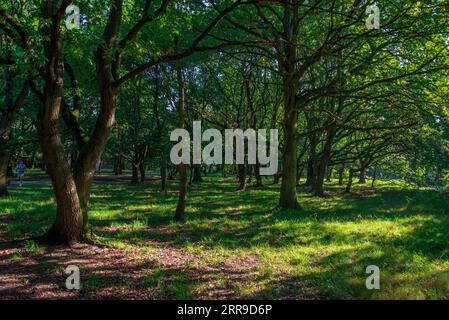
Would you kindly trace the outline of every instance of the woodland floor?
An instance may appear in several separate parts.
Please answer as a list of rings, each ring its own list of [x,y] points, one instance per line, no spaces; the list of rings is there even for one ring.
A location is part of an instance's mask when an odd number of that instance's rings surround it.
[[[51,187],[42,175],[32,175],[24,186],[10,188],[10,196],[0,199],[0,299],[231,299],[334,299],[449,299],[449,196],[425,189],[417,189],[397,181],[379,181],[374,189],[358,184],[349,196],[334,182],[326,184],[327,198],[314,198],[304,188],[298,188],[301,210],[285,211],[276,208],[279,187],[266,180],[263,188],[250,187],[244,192],[235,192],[237,183],[234,178],[210,177],[190,188],[185,222],[179,223],[172,220],[177,198],[175,181],[171,185],[167,198],[158,191],[159,182],[154,179],[140,185],[131,185],[123,179],[98,178],[93,187],[90,217],[96,245],[79,244],[73,247],[49,246],[29,239],[44,233],[54,219],[55,207]],[[81,291],[70,291],[65,288],[65,268],[69,265],[80,266]],[[367,290],[365,286],[367,265],[378,265],[381,273],[381,290]]]

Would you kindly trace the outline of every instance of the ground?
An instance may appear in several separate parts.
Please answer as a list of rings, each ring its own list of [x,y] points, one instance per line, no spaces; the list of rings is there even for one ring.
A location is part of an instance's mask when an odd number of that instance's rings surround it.
[[[22,187],[10,187],[10,196],[0,199],[0,297],[4,299],[37,298],[109,299],[114,298],[139,299],[335,299],[449,299],[449,195],[425,189],[418,189],[398,181],[379,181],[373,190],[369,185],[356,184],[353,192],[348,195],[335,182],[327,183],[328,194],[325,198],[313,198],[304,188],[298,188],[301,209],[285,211],[277,208],[279,186],[266,179],[263,188],[250,188],[244,192],[238,192],[236,178],[208,177],[201,183],[192,185],[189,191],[187,213],[184,223],[172,221],[177,198],[175,181],[170,184],[171,191],[166,197],[159,192],[159,182],[155,179],[140,185],[131,185],[124,179],[97,179],[93,187],[90,216],[95,245],[80,244],[71,248],[46,245],[29,239],[45,232],[54,219],[55,207],[51,186],[38,174]],[[65,288],[65,268],[69,265],[80,266],[81,291],[70,291]],[[370,264],[380,267],[380,290],[368,290],[365,285],[366,269]]]

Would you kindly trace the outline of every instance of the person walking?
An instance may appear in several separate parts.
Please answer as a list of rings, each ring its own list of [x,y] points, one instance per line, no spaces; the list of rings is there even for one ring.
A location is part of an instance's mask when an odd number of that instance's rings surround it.
[[[22,185],[22,178],[24,177],[26,166],[23,162],[24,161],[19,161],[18,166],[17,164],[17,168],[19,183],[20,188]]]

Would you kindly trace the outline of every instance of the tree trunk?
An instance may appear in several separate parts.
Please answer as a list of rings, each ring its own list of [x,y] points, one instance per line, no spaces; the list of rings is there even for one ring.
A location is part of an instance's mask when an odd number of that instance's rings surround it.
[[[332,177],[333,169],[332,167],[328,166],[326,170],[326,180],[327,182],[331,182],[332,181]]]
[[[30,162],[30,168],[33,168],[34,170],[35,166],[35,159],[37,151],[35,150],[34,150],[31,157]]]
[[[113,126],[115,122],[116,100],[119,91],[109,83],[103,85],[101,91],[100,110],[91,139],[81,150],[74,168],[74,178],[81,207],[83,216],[83,232],[86,237],[88,230],[88,207],[90,199],[90,194],[93,178],[95,174],[96,164],[99,160],[105,148]]]
[[[189,168],[190,174],[190,178],[189,182],[191,185],[193,178],[193,165],[190,165]]]
[[[10,157],[9,151],[0,149],[0,196],[3,196],[8,195],[7,185],[8,183],[7,171]]]
[[[52,18],[52,23],[43,27],[43,33],[47,38],[44,46],[47,59],[45,70],[44,103],[38,115],[38,133],[44,160],[52,183],[57,205],[57,210],[56,219],[53,225],[50,229],[47,234],[48,239],[58,242],[67,243],[72,243],[82,240],[83,236],[83,218],[79,199],[75,182],[67,162],[64,156],[64,147],[58,129],[58,118],[60,113],[62,97],[64,66],[63,57],[61,52],[60,33],[60,20],[53,15],[53,8],[50,6],[42,11],[45,18]]]
[[[282,179],[280,193],[279,205],[283,208],[292,208],[294,209],[299,207],[296,194],[296,179],[297,157],[297,113],[294,108],[295,107],[290,100],[293,98],[288,97],[286,106],[291,106],[286,108],[284,119],[285,123],[284,130],[285,143],[284,148],[282,171]]]
[[[11,162],[12,156],[13,155],[10,155],[7,168],[7,177],[13,177],[14,175],[13,167]]]
[[[299,207],[296,191],[297,150],[298,139],[297,126],[299,104],[297,98],[300,80],[302,76],[297,74],[298,68],[298,54],[299,50],[297,42],[297,38],[299,31],[299,7],[296,3],[290,2],[283,2],[284,9],[283,26],[283,41],[285,42],[279,50],[281,51],[278,57],[278,62],[281,70],[284,106],[283,128],[284,132],[284,142],[282,173],[282,179],[280,193],[279,204],[281,208],[292,208],[294,209]]]
[[[313,187],[312,188],[315,196],[324,197],[324,181],[328,167],[331,155],[332,145],[336,132],[335,127],[327,130],[326,142],[321,153],[321,156],[319,161],[314,167],[315,178]]]
[[[341,186],[343,185],[343,178],[345,167],[344,163],[343,165],[342,163],[341,167],[338,172],[338,177],[339,177],[338,181],[338,185]]]
[[[327,164],[328,162],[328,156],[324,149],[323,151],[319,163],[316,162],[318,162],[316,158],[312,161],[314,162],[313,169],[313,175],[311,183],[311,188],[312,192],[315,196],[322,197],[324,196],[324,182]]]
[[[307,163],[307,173],[306,177],[305,186],[309,186],[310,187],[314,185],[315,174],[313,169],[314,169],[313,160],[310,155],[309,155]]]
[[[83,236],[82,228],[83,220],[80,204],[75,183],[71,173],[70,168],[64,158],[63,145],[57,127],[57,122],[61,99],[61,87],[57,82],[47,81],[45,87],[45,100],[43,109],[40,113],[38,130],[44,159],[51,179],[56,199],[57,207],[57,211],[56,220],[47,235],[49,239],[57,242],[70,243],[82,240]],[[58,65],[58,69],[62,69],[62,58]]]
[[[13,66],[9,66],[5,68],[6,70],[4,104],[4,108],[1,108],[0,115],[0,196],[7,195],[8,175],[12,176],[13,174],[12,166],[10,166],[10,161],[13,153],[8,149],[7,144],[11,137],[11,127],[17,114],[24,103],[29,91],[29,86],[28,81],[25,82],[16,100],[14,102],[14,93],[15,77],[17,74]],[[7,58],[11,58],[11,48],[7,45],[3,50],[5,51],[5,55]]]
[[[174,218],[178,221],[183,220],[185,212],[186,201],[187,187],[187,177],[186,168],[184,164],[181,164],[176,167],[178,167],[178,171],[180,175],[179,188],[179,194],[177,206]]]
[[[56,220],[48,234],[49,239],[70,243],[87,239],[88,223],[88,207],[91,186],[97,164],[104,149],[115,121],[115,106],[119,88],[113,82],[118,75],[119,61],[112,61],[112,51],[120,23],[122,2],[117,0],[110,10],[109,19],[103,35],[104,41],[99,45],[95,54],[98,87],[100,88],[100,107],[91,137],[88,141],[79,146],[79,155],[71,174],[68,164],[64,157],[64,149],[57,126],[58,118],[61,110],[62,94],[64,75],[64,61],[61,48],[61,21],[64,15],[58,14],[64,10],[70,2],[64,1],[60,8],[49,1],[45,2],[42,7],[43,17],[51,21],[41,29],[45,40],[44,44],[46,61],[44,78],[45,82],[44,97],[44,105],[38,115],[38,131],[45,164],[51,179],[56,197],[57,209]]]
[[[359,180],[358,183],[362,184],[366,183],[366,169],[362,169],[360,172],[359,176]]]
[[[90,197],[90,192],[96,166],[105,148],[115,122],[116,103],[120,88],[114,85],[114,81],[118,76],[118,71],[120,64],[120,59],[113,61],[112,49],[118,32],[121,16],[122,4],[122,0],[116,0],[110,10],[107,25],[103,34],[104,42],[98,46],[95,55],[97,82],[100,92],[100,108],[91,137],[87,143],[80,149],[80,153],[74,168],[74,178],[82,212],[83,218],[83,234],[86,238],[89,227],[88,222],[88,208]]]
[[[153,110],[156,122],[156,127],[158,132],[160,155],[160,173],[161,179],[160,190],[167,196],[167,161],[166,157],[165,146],[162,142],[163,134],[163,128],[159,111],[159,102],[160,80],[160,68],[156,67],[155,71],[154,84],[155,85],[154,96]]]
[[[182,220],[184,218],[186,202],[187,186],[187,175],[186,171],[185,164],[182,163],[176,166],[180,175],[179,188],[179,195],[178,202],[174,218],[178,221]],[[178,65],[176,69],[177,73],[178,89],[178,97],[179,99],[178,104],[179,124],[179,128],[185,128],[185,87],[182,74],[182,68]]]
[[[349,176],[347,184],[345,190],[346,193],[350,193],[353,181],[353,174],[354,174],[352,170],[349,171]]]
[[[374,188],[374,184],[376,180],[377,173],[377,169],[374,169],[372,181],[371,186],[371,188]]]
[[[238,175],[239,185],[238,190],[245,190],[246,188],[246,169],[244,164],[238,164],[237,167],[238,171]]]
[[[161,185],[161,192],[164,192],[165,196],[167,193],[167,163],[164,152],[161,153],[160,162],[161,160],[160,167]]]
[[[199,164],[194,164],[193,167],[193,175],[192,182],[200,182],[202,181],[201,172],[201,165]]]
[[[10,151],[6,148],[6,144],[10,138],[10,132],[9,128],[10,124],[7,118],[7,111],[14,107],[14,74],[12,68],[7,68],[5,86],[5,94],[4,103],[6,110],[2,110],[0,114],[0,182],[0,196],[4,196],[8,195],[7,184],[8,186],[8,173],[13,173],[11,171],[12,167],[9,167],[10,158],[12,155]],[[11,53],[11,50],[6,50],[6,56],[10,57]]]
[[[123,165],[122,161],[121,156],[118,156],[114,158],[114,163],[113,167],[114,175],[121,175],[123,172]]]
[[[168,170],[168,180],[176,180],[176,177],[177,167],[169,167]]]
[[[263,186],[262,180],[262,176],[260,174],[260,162],[259,164],[258,160],[254,166],[254,172],[256,180],[256,187],[260,187]]]
[[[132,175],[131,184],[138,184],[139,182],[139,164],[133,163],[132,164]]]
[[[304,165],[300,165],[298,169],[297,174],[296,181],[297,179],[297,185],[300,185],[300,183],[303,173],[305,167]]]
[[[140,181],[141,183],[145,182],[146,179],[145,164],[142,162],[140,166]]]
[[[314,184],[312,188],[313,189],[313,193],[315,196],[322,197],[324,196],[324,183],[325,173],[326,167],[324,163],[323,163],[318,166],[318,169],[314,180]]]
[[[120,161],[118,157],[116,157],[115,156],[114,161],[113,167],[114,175],[116,175],[116,176],[120,174],[120,165],[121,167]]]
[[[246,166],[245,167],[245,176],[247,176],[247,182],[248,184],[251,183],[252,180],[253,170],[254,167],[250,165]],[[239,178],[239,169],[237,166],[237,175]]]

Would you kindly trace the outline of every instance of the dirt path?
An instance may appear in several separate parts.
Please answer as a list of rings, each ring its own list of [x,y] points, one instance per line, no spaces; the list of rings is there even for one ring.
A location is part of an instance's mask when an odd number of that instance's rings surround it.
[[[130,182],[132,177],[131,174],[125,174],[117,176],[110,174],[97,174],[94,178],[94,183],[99,183],[122,182]],[[22,181],[22,186],[39,185],[47,185],[52,183],[48,177],[43,177],[35,178],[30,177],[29,179]],[[11,179],[8,188],[19,188],[21,183],[16,179]],[[147,176],[146,180],[148,181],[157,180],[161,178],[157,176]]]

